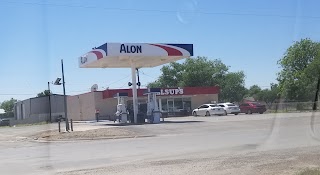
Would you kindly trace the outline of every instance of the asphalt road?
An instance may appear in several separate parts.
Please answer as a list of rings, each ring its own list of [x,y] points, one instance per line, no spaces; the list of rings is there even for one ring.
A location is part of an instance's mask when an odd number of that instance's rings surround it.
[[[27,130],[22,128],[16,129],[8,128],[0,129],[0,174],[189,174],[242,174],[257,174],[253,171],[259,170],[261,174],[270,174],[275,168],[271,166],[281,166],[281,163],[273,165],[269,161],[287,160],[285,162],[300,161],[292,164],[299,164],[301,169],[305,166],[320,166],[320,155],[316,155],[320,149],[320,113],[289,113],[287,114],[261,114],[215,117],[187,117],[166,119],[165,123],[149,125],[120,126],[127,129],[133,130],[156,136],[152,137],[124,139],[85,141],[57,142],[42,143],[23,139],[12,139],[12,135],[18,138]],[[110,127],[112,123],[104,122],[95,124],[96,125]],[[285,174],[286,170],[279,168],[273,174],[281,173]],[[30,127],[32,131],[43,128],[47,126]],[[261,167],[267,162],[269,168]],[[315,116],[314,121],[311,116]],[[255,164],[258,160],[259,165]]]

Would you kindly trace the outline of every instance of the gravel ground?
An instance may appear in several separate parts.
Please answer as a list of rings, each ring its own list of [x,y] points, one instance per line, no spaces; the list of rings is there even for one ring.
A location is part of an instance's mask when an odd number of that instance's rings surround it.
[[[310,147],[308,148],[299,148],[287,150],[280,150],[260,152],[251,152],[225,155],[221,156],[210,155],[210,153],[193,154],[191,155],[172,158],[165,158],[157,160],[146,160],[142,162],[135,162],[128,164],[104,167],[92,169],[56,173],[59,175],[103,175],[107,174],[120,175],[139,175],[143,174],[164,175],[168,175],[172,174],[177,175],[201,175],[206,174],[211,175],[225,175],[229,174],[246,175],[257,175],[255,174],[264,175],[294,175],[298,172],[306,168],[316,168],[320,166],[320,147]]]
[[[58,133],[60,132],[54,131],[46,131],[38,133],[34,135],[29,136],[35,139],[56,140],[63,140],[84,139],[94,139],[105,138],[126,137],[133,137],[141,135],[137,132],[125,129],[114,127],[112,128],[107,128],[88,130],[84,131],[64,132]]]

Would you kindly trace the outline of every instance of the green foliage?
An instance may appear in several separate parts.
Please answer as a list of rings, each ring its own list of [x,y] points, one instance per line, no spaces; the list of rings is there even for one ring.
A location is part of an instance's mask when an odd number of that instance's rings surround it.
[[[270,89],[261,89],[258,85],[254,85],[252,86],[248,89],[246,97],[252,97],[256,100],[258,101],[262,101],[268,103],[266,104],[270,106],[280,97],[279,94],[279,88],[278,84],[273,84],[273,82],[270,86]]]
[[[271,106],[273,102],[274,102],[279,99],[280,96],[279,91],[279,86],[276,84],[271,84],[271,88],[270,89],[266,89],[262,90],[259,94],[258,92],[258,100],[266,102],[269,106]]]
[[[222,63],[222,61],[217,59],[211,60],[205,57],[198,57],[196,58],[191,58],[187,59],[184,63],[180,64],[175,62],[168,65],[163,66],[161,70],[162,72],[161,76],[156,81],[149,84],[148,87],[194,87],[201,86],[199,87],[212,86],[220,86],[221,92],[219,98],[223,101],[241,101],[246,91],[244,84],[245,75],[242,71],[238,72],[228,72],[229,67]]]
[[[258,85],[254,85],[249,88],[246,96],[251,97],[253,97],[255,99],[260,100],[262,97],[265,91],[263,93],[262,90]]]
[[[210,86],[219,85],[221,78],[227,74],[228,68],[225,64],[223,64],[221,60],[209,60],[205,57],[196,57],[198,58],[193,58],[187,59],[183,65],[184,71],[182,76],[182,80],[184,80],[178,85],[191,87],[202,86]]]
[[[14,105],[17,101],[17,100],[12,98],[9,100],[3,101],[0,106],[0,108],[4,110],[6,113],[11,112],[13,112]]]
[[[316,82],[319,77],[320,73],[320,44],[309,39],[303,39],[300,41],[295,43],[289,47],[283,57],[277,62],[282,68],[281,72],[278,74],[279,88],[280,92],[285,98],[289,100],[304,101],[309,101],[313,100],[316,89]]]
[[[42,92],[37,94],[37,97],[49,96],[51,93],[49,90],[45,90]]]
[[[245,80],[245,74],[241,71],[239,72],[235,72],[224,74],[222,80],[221,78],[219,84],[221,88],[220,96],[219,94],[219,96],[222,101],[227,102],[234,102],[238,101],[238,102],[242,100],[247,91],[245,87],[244,88]]]

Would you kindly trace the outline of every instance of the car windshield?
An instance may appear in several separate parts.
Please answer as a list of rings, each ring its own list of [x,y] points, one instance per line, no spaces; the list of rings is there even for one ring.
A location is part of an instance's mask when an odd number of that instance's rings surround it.
[[[0,0],[0,161],[0,175],[149,175],[188,175],[225,174],[293,175],[320,174],[320,104],[319,100],[320,82],[320,0]]]
[[[261,105],[261,104],[257,102],[253,102],[250,104],[257,105]]]

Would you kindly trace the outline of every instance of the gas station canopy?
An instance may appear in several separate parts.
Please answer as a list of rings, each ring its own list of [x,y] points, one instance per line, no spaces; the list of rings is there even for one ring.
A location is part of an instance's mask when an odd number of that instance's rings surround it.
[[[183,58],[187,58],[193,55],[193,44],[161,44],[139,43],[106,43],[94,48],[90,51],[79,58],[79,64],[81,68],[132,68],[133,63],[136,68],[149,67],[153,67],[172,62],[179,60]]]
[[[79,58],[79,67],[82,68],[131,68],[132,78],[133,105],[134,115],[134,123],[137,123],[137,118],[138,110],[136,73],[137,68],[149,67],[153,67],[172,62],[185,58],[193,57],[193,44],[163,44],[141,43],[106,43],[102,45],[94,48]]]

